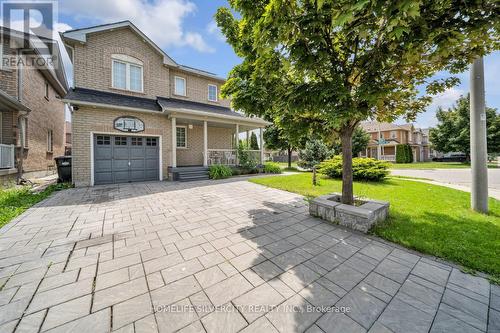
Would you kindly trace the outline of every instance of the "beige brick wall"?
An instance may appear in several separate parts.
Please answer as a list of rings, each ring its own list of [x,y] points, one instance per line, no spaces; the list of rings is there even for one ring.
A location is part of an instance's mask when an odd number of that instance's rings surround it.
[[[113,122],[117,117],[126,116],[134,116],[142,120],[145,126],[145,131],[135,134],[139,136],[143,135],[162,136],[161,144],[163,178],[166,179],[168,175],[167,170],[171,160],[171,125],[166,116],[160,114],[131,112],[120,111],[109,109],[98,109],[82,107],[72,113],[72,145],[73,167],[73,181],[76,186],[89,186],[91,182],[91,132],[98,133],[110,133],[120,135],[129,135],[123,132],[113,129]]]
[[[170,93],[172,98],[194,101],[207,104],[228,107],[230,106],[230,101],[227,99],[221,99],[218,95],[218,102],[212,102],[208,100],[208,84],[216,85],[218,93],[220,96],[220,91],[222,83],[209,78],[194,75],[188,72],[171,69],[170,72]],[[176,95],[175,92],[175,82],[174,80],[175,76],[181,77],[186,80],[186,96]]]
[[[96,33],[87,35],[87,42],[83,44],[74,44],[74,78],[75,86],[92,89],[148,98],[165,97],[170,97],[210,104],[229,107],[229,100],[221,100],[214,102],[208,101],[208,84],[217,85],[219,94],[222,82],[208,77],[199,76],[189,72],[167,67],[163,63],[163,56],[140,38],[129,27],[115,30]],[[144,93],[134,92],[112,88],[112,54],[122,54],[133,57],[143,62],[144,66],[143,80],[144,86]],[[187,96],[180,96],[174,95],[174,75],[184,77],[186,81]]]
[[[176,152],[177,166],[182,166],[203,165],[203,126],[194,126],[190,130],[187,125],[187,148],[178,148]],[[232,149],[232,138],[235,130],[229,128],[213,127],[209,126],[207,130],[208,142],[208,149]]]
[[[145,123],[145,131],[135,134],[139,136],[143,135],[162,136],[162,164],[163,178],[168,179],[168,168],[171,164],[171,121],[163,114],[130,112],[98,108],[81,107],[72,114],[72,132],[73,180],[76,186],[89,186],[91,182],[91,133],[107,133],[121,135],[130,135],[113,129],[113,122],[117,117],[126,116],[136,116]],[[203,126],[194,126],[187,133],[188,149],[177,149],[177,165],[203,165]],[[230,149],[234,130],[230,128],[208,127],[208,149]]]
[[[87,42],[84,44],[75,44],[74,67],[74,83],[76,87],[80,87],[129,95],[152,98],[159,96],[163,96],[168,97],[169,91],[169,71],[167,67],[163,65],[163,57],[150,46],[136,35],[130,28],[123,28],[116,30],[96,33],[87,35]],[[112,54],[122,54],[130,56],[142,61],[144,65],[143,72],[144,93],[139,93],[123,90],[119,90],[112,88]]]
[[[6,66],[0,66],[3,69],[0,69],[0,90],[2,90],[11,96],[17,98],[18,93],[17,88],[17,83],[18,75],[17,70]],[[9,40],[8,36],[4,36],[3,41],[2,49],[3,55],[9,55],[14,56],[16,55],[16,51],[9,48]]]
[[[64,105],[58,97],[56,92],[49,84],[49,96],[48,101],[45,97],[45,84],[46,80],[38,70],[31,69],[23,71],[23,82],[22,103],[32,110],[28,115],[27,144],[28,149],[25,153],[25,160],[23,166],[25,172],[45,171],[50,172],[54,171],[55,165],[54,157],[56,157],[64,154],[64,130],[65,116]],[[53,131],[53,153],[47,152],[47,133],[49,129]]]

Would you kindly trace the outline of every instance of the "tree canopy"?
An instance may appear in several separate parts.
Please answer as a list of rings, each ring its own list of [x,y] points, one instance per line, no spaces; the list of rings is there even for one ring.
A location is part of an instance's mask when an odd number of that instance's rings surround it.
[[[494,0],[473,1],[399,0],[390,1],[372,0],[229,0],[232,10],[224,7],[219,9],[216,15],[217,23],[237,54],[243,61],[232,70],[221,92],[225,96],[231,96],[234,108],[281,123],[289,121],[305,131],[311,131],[325,136],[340,135],[343,149],[343,203],[353,203],[351,136],[358,123],[369,118],[390,122],[401,116],[411,120],[431,102],[431,95],[441,92],[457,83],[458,79],[453,77],[435,80],[430,79],[436,72],[446,70],[452,73],[463,71],[474,59],[499,47],[499,3]],[[418,92],[421,87],[426,92],[422,95]]]
[[[469,96],[462,96],[457,100],[456,104],[447,110],[439,108],[436,114],[438,121],[438,125],[430,131],[430,140],[434,149],[443,153],[454,152],[462,152],[469,156],[470,152],[470,100]],[[487,147],[488,153],[500,153],[500,114],[498,114],[496,109],[486,107],[487,143]]]

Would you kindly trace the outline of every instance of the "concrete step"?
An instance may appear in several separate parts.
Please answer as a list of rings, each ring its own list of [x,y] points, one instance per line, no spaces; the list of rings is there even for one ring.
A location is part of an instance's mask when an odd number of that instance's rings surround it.
[[[209,175],[207,174],[201,174],[197,175],[179,175],[178,181],[183,182],[192,181],[203,180],[207,180],[209,179]]]

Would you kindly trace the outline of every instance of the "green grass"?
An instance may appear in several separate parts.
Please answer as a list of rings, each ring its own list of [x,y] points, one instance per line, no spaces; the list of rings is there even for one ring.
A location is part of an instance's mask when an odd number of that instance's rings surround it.
[[[70,187],[66,184],[58,184],[56,185],[51,185],[43,191],[39,193],[31,193],[29,187],[6,189],[0,189],[0,227],[1,227],[9,222],[14,218],[22,213],[32,206],[50,196],[55,191]]]
[[[393,169],[462,169],[471,168],[470,164],[458,162],[417,162],[413,163],[390,163],[390,168]],[[494,163],[489,163],[487,168],[498,168],[498,165]]]
[[[470,194],[465,192],[425,183],[394,178],[390,178],[381,183],[355,182],[354,191],[357,196],[390,201],[390,216],[388,220],[374,228],[372,232],[380,237],[412,249],[456,262],[470,269],[489,273],[494,281],[500,282],[500,201],[489,198],[490,215],[485,215],[474,212],[469,209],[470,203]],[[341,180],[320,179],[318,186],[313,187],[310,172],[295,175],[250,179],[249,181],[267,186],[301,194],[308,197],[314,197],[328,193],[341,191]]]

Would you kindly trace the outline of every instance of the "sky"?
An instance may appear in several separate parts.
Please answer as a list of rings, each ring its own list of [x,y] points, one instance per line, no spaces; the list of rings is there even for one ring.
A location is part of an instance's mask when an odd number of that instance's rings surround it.
[[[59,0],[59,22],[56,29],[62,31],[124,20],[130,20],[178,63],[212,72],[225,78],[232,67],[241,62],[227,43],[215,23],[213,16],[218,8],[228,3],[224,0],[76,0]],[[416,121],[417,125],[424,128],[434,126],[436,122],[435,114],[438,107],[449,108],[462,95],[466,94],[469,89],[469,73],[465,72],[458,75],[462,83],[435,97],[432,104],[428,107],[426,112],[419,115]],[[500,110],[500,51],[484,57],[485,69],[486,105]],[[444,72],[436,74],[436,77],[446,77],[450,75]]]

